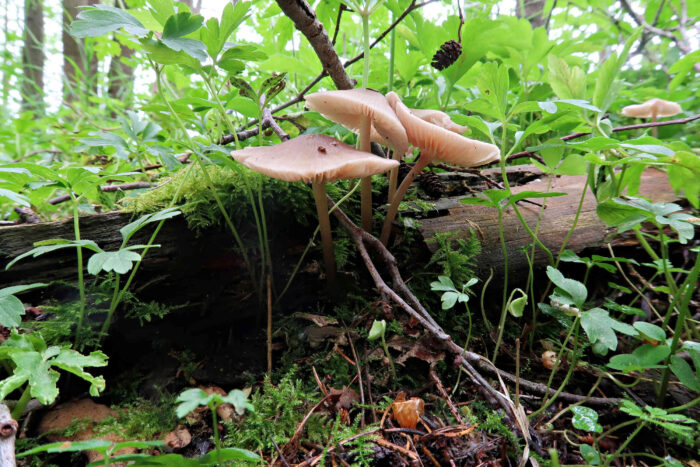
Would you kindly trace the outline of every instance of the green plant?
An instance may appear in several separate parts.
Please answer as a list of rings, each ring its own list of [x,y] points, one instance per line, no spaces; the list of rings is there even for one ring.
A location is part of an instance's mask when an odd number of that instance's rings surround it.
[[[240,460],[255,461],[259,459],[258,456],[251,452],[243,449],[233,448],[222,449],[219,433],[216,409],[223,404],[229,403],[233,406],[235,411],[239,416],[244,414],[246,410],[253,411],[254,409],[253,405],[247,401],[247,395],[241,390],[232,390],[225,396],[216,393],[208,394],[200,388],[193,388],[184,391],[179,395],[177,400],[179,404],[176,408],[176,413],[179,418],[183,418],[193,410],[200,406],[208,406],[212,415],[212,423],[216,457],[219,465],[223,465],[223,460]],[[235,457],[230,456],[235,453]]]
[[[89,393],[95,397],[105,388],[105,379],[101,376],[94,376],[86,371],[84,367],[101,367],[107,365],[107,356],[99,351],[94,351],[86,356],[65,346],[47,346],[39,333],[19,334],[14,330],[10,337],[0,345],[0,360],[6,363],[10,368],[11,375],[0,382],[0,400],[4,399],[7,395],[16,390],[24,387],[23,391],[12,412],[13,418],[18,419],[21,415],[32,397],[37,398],[42,404],[47,405],[55,400],[59,392],[57,385],[59,377],[58,369],[71,373],[90,383]]]
[[[393,360],[386,343],[385,335],[386,333],[387,325],[385,320],[374,320],[371,328],[368,333],[367,340],[371,342],[375,340],[380,339],[381,345],[384,352],[390,365],[394,387],[396,384],[396,372]]]

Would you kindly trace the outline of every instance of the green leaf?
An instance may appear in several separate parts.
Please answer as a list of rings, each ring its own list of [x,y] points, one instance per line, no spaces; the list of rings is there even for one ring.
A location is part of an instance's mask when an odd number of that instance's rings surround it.
[[[109,272],[113,271],[119,274],[125,274],[133,267],[133,263],[140,261],[142,257],[138,253],[124,249],[98,253],[90,257],[87,265],[87,269],[90,274],[95,275],[102,271]]]
[[[147,214],[121,228],[120,233],[123,239],[123,246],[127,243],[134,234],[147,225],[152,223],[157,222],[175,217],[181,214],[181,211],[174,207],[172,208],[167,208],[152,214]]]
[[[21,324],[22,316],[26,313],[22,302],[13,295],[9,295],[0,297],[0,326],[7,328],[16,328]]]
[[[582,456],[588,465],[600,465],[601,460],[600,455],[593,447],[587,444],[581,444],[579,448]]]
[[[499,65],[495,62],[488,62],[482,66],[481,72],[477,78],[477,85],[482,97],[493,105],[499,120],[503,121],[506,119],[507,99],[507,95],[509,88],[508,66],[504,65]]]
[[[656,325],[646,322],[638,321],[633,324],[633,326],[635,329],[645,336],[653,340],[661,342],[665,341],[666,337],[665,331],[660,327]]]
[[[246,392],[237,389],[229,391],[228,395],[222,397],[222,401],[225,403],[228,403],[232,405],[238,415],[243,415],[247,409],[249,411],[254,411],[254,406],[248,401]]]
[[[554,55],[548,55],[548,62],[549,83],[556,95],[561,99],[583,99],[585,90],[585,75],[581,69],[577,67],[570,69],[567,63],[562,59]]]
[[[262,460],[258,455],[251,451],[239,448],[225,448],[218,451],[215,450],[211,451],[199,459],[199,463],[205,465],[211,465],[208,463],[214,463],[218,466],[219,459],[226,461],[260,462]]]
[[[690,389],[696,392],[700,392],[700,377],[694,373],[689,363],[683,359],[675,355],[670,357],[670,368],[671,370],[681,383]]]
[[[522,317],[524,309],[527,304],[527,296],[521,289],[515,289],[520,291],[521,295],[520,297],[515,299],[511,301],[509,305],[508,310],[514,317]]]
[[[177,398],[178,405],[176,408],[176,414],[178,418],[182,418],[195,409],[200,406],[208,406],[215,394],[209,395],[201,389],[197,388],[194,388],[183,391]]]
[[[460,294],[456,292],[445,292],[441,297],[442,305],[442,309],[447,310],[453,308],[457,301]]]
[[[286,79],[286,73],[281,73],[277,74],[274,74],[270,77],[264,80],[260,88],[259,93],[265,95],[265,106],[269,102],[285,88],[286,84],[285,77]]]
[[[51,361],[51,365],[73,374],[90,383],[89,393],[96,398],[105,388],[105,379],[101,376],[94,376],[83,369],[86,367],[102,367],[107,365],[107,356],[100,351],[94,351],[86,356],[72,349],[64,349]]]
[[[368,340],[371,341],[381,338],[385,335],[386,327],[386,320],[374,320],[371,328],[368,334]]]
[[[40,287],[44,287],[48,284],[40,283],[33,283],[35,284],[20,285],[16,286],[6,287],[0,290],[0,299],[8,296],[13,295],[29,290]]]
[[[614,351],[617,347],[618,342],[617,337],[611,323],[616,321],[609,316],[608,312],[599,308],[595,308],[585,312],[581,316],[581,325],[588,337],[591,343],[595,343],[599,342],[607,348]]]
[[[598,422],[598,415],[596,411],[590,408],[583,406],[572,406],[571,411],[575,414],[572,418],[572,424],[575,428],[591,432],[602,433],[602,427]]]
[[[248,82],[241,78],[230,76],[229,79],[232,85],[238,89],[241,96],[249,99],[258,104],[258,95],[253,89]]]
[[[70,30],[70,34],[77,38],[92,37],[100,36],[122,28],[128,33],[133,34],[140,37],[145,35],[149,32],[137,19],[125,10],[105,5],[98,5],[82,10],[77,16],[78,20],[71,23]]]
[[[564,278],[564,276],[556,269],[548,265],[547,270],[547,275],[552,282],[558,287],[567,293],[572,299],[575,305],[580,308],[582,307],[587,297],[587,290],[584,284],[576,280]]]
[[[442,275],[438,277],[438,282],[431,282],[431,290],[436,291],[456,291],[456,287],[450,277]]]
[[[203,22],[203,17],[200,15],[194,15],[189,12],[181,12],[169,17],[166,22],[162,34],[162,39],[179,38],[192,33],[200,28]]]
[[[12,190],[0,187],[0,196],[9,200],[13,203],[23,206],[27,207],[31,206],[31,202],[30,202],[29,198],[16,192]]]
[[[20,260],[30,256],[35,258],[41,255],[61,249],[67,248],[84,247],[96,252],[101,252],[102,250],[94,241],[86,240],[73,241],[62,239],[52,239],[34,243],[38,246],[14,258],[11,262],[6,265],[6,270]]]
[[[619,55],[613,54],[604,62],[599,71],[595,84],[592,100],[592,104],[597,107],[604,113],[613,102],[616,95],[621,86],[613,86],[614,81],[620,69],[626,61],[632,45],[638,38],[641,33],[641,28],[638,28],[628,39]]]

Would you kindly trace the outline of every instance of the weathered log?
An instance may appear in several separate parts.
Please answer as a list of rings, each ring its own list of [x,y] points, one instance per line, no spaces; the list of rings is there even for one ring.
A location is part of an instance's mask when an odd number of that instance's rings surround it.
[[[457,238],[469,236],[471,228],[482,242],[482,253],[476,258],[478,271],[487,275],[490,268],[494,268],[496,274],[502,273],[503,257],[499,234],[497,211],[493,208],[476,205],[467,205],[460,202],[467,195],[461,194],[440,199],[436,202],[432,217],[421,219],[419,228],[429,248],[433,251],[438,245],[430,241],[436,233],[453,233]],[[538,236],[542,243],[556,255],[573,224],[585,181],[584,176],[560,176],[553,179],[550,191],[566,193],[566,195],[546,199],[546,207],[542,214]],[[603,247],[607,242],[605,237],[612,231],[599,218],[596,213],[597,201],[588,188],[576,227],[566,247],[578,253],[587,248]],[[503,229],[510,271],[528,271],[527,259],[521,249],[532,243],[532,239],[519,220],[511,206],[503,215]],[[668,202],[680,199],[670,187],[665,173],[654,169],[647,169],[642,176],[639,195],[658,201]],[[522,166],[520,176],[532,180],[511,190],[515,193],[526,191],[546,191],[549,178],[531,166]],[[531,229],[535,230],[541,207],[531,204],[521,203],[517,206]],[[548,259],[543,249],[537,248],[535,255],[535,264],[544,264]],[[455,174],[446,174],[447,178],[454,180]],[[491,169],[484,174],[494,174]],[[542,204],[545,199],[535,199]]]
[[[156,241],[161,247],[151,249],[141,267],[135,287],[137,292],[156,297],[168,297],[172,303],[202,302],[202,306],[213,306],[212,295],[229,296],[225,303],[238,303],[248,284],[243,261],[236,252],[231,235],[223,229],[210,229],[198,235],[188,229],[186,221],[180,216],[166,222]],[[436,232],[449,232],[466,237],[472,227],[482,242],[482,254],[476,259],[481,269],[495,268],[498,273],[503,261],[496,212],[493,208],[461,204],[460,199],[490,187],[484,176],[500,181],[499,169],[489,169],[478,173],[440,173],[440,177],[445,183],[447,196],[436,201],[427,218],[419,219],[419,228],[431,252],[436,248],[433,238]],[[38,224],[25,224],[0,228],[0,287],[33,282],[76,281],[75,250],[71,248],[20,261],[7,270],[3,267],[16,256],[31,249],[34,242],[54,238],[74,239],[72,218],[62,221]],[[585,177],[561,176],[553,180],[551,191],[566,192],[566,196],[547,198],[538,236],[547,247],[556,253],[573,222]],[[121,244],[120,228],[133,219],[130,213],[113,212],[80,217],[81,237],[95,241],[106,250],[116,250]],[[311,234],[297,226],[273,224],[269,227],[280,230],[273,244],[273,262],[281,280],[286,278]],[[594,196],[588,191],[577,226],[567,246],[577,252],[589,247],[603,247],[608,229],[597,216]],[[511,270],[527,271],[528,266],[521,249],[532,241],[511,208],[504,214],[504,232]],[[678,198],[668,184],[665,173],[650,169],[643,173],[640,194],[656,201],[672,201]],[[533,166],[510,167],[508,173],[514,192],[526,190],[545,191],[548,178]],[[534,231],[539,213],[539,206],[521,203],[518,208]],[[146,243],[152,230],[152,226],[138,233],[131,243]],[[538,248],[534,261],[541,263],[546,260],[544,252]],[[249,232],[247,237],[255,239],[255,233]]]
[[[18,427],[18,423],[12,417],[8,408],[5,404],[0,404],[0,466],[5,467],[12,467],[16,466],[15,451],[15,439]]]

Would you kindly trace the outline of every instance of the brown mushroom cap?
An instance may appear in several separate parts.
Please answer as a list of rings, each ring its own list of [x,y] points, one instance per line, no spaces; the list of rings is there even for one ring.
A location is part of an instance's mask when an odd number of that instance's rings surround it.
[[[408,147],[406,132],[403,126],[388,103],[384,95],[374,90],[357,88],[358,89],[326,91],[319,92],[308,95],[305,99],[309,108],[320,113],[328,119],[338,123],[355,132],[359,132],[363,115],[371,118],[371,141],[393,148],[396,153],[404,154]]]
[[[397,161],[383,158],[356,149],[329,136],[314,134],[312,135],[303,135],[274,146],[250,147],[230,152],[234,158],[248,167],[271,177],[288,181],[299,181],[328,182],[336,180],[365,177],[385,172],[399,165]]]
[[[428,157],[464,167],[483,165],[500,159],[500,151],[496,145],[466,138],[458,134],[423,120],[411,112],[394,92],[390,92],[386,97],[401,122],[404,126],[409,140],[412,144],[420,148]]]
[[[622,115],[630,117],[645,118],[649,118],[654,116],[663,117],[672,116],[681,113],[682,109],[679,104],[661,99],[655,98],[640,104],[627,106],[622,109]]]
[[[468,130],[468,127],[460,125],[452,121],[449,115],[442,111],[431,109],[409,109],[411,113],[423,120],[446,129],[455,133],[461,134]]]

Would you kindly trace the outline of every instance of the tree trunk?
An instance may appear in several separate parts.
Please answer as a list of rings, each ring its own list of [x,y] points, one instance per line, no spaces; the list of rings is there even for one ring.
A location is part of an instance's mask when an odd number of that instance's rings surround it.
[[[516,16],[519,18],[526,18],[531,24],[533,28],[545,26],[546,18],[543,11],[546,1],[547,0],[517,0],[516,9]]]
[[[24,44],[22,54],[23,77],[21,83],[20,90],[22,97],[22,109],[41,113],[44,107],[44,90],[43,81],[44,55],[44,21],[42,0],[25,0],[24,8],[25,18],[25,26],[23,36]]]
[[[98,63],[96,59],[87,57],[83,39],[77,40],[69,34],[70,25],[80,11],[79,7],[96,4],[98,0],[63,0],[62,38],[63,52],[64,92],[64,99],[69,102],[73,101],[81,95],[96,89],[95,78],[97,74],[97,67]]]

